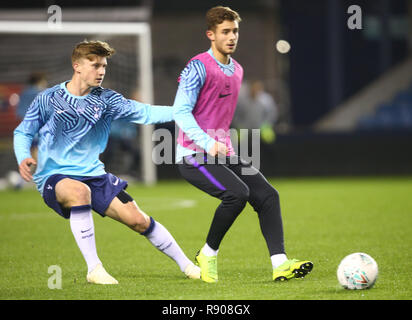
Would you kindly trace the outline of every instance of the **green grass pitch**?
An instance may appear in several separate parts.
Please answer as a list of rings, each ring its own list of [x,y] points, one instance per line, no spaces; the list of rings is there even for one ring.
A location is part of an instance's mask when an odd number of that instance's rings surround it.
[[[280,193],[285,236],[285,245],[289,258],[311,259],[314,263],[313,272],[303,279],[294,279],[285,283],[271,282],[271,264],[255,213],[249,204],[237,219],[221,245],[218,263],[219,283],[212,284],[186,279],[173,261],[153,248],[146,239],[113,220],[94,215],[98,253],[106,268],[120,283],[116,286],[89,285],[86,281],[86,266],[71,233],[69,223],[50,210],[35,190],[0,191],[0,299],[74,299],[228,300],[411,300],[412,294],[412,177],[388,178],[343,178],[275,179],[270,180]],[[218,200],[210,197],[183,181],[164,181],[153,187],[132,184],[128,190],[143,210],[166,226],[191,260],[203,244]],[[354,291],[342,289],[337,282],[336,269],[341,259],[352,252],[365,252],[374,257],[379,266],[379,277],[373,289]],[[58,265],[62,272],[61,289],[50,289],[48,267]]]

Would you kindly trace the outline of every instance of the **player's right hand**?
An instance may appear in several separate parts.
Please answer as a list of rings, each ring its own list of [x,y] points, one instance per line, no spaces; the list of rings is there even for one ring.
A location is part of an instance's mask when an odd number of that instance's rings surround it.
[[[26,158],[21,162],[19,166],[19,170],[20,174],[24,180],[28,182],[32,180],[32,174],[34,173],[36,165],[37,165],[36,161],[32,158]]]
[[[220,142],[216,141],[215,143],[209,151],[208,153],[212,156],[214,156],[221,155],[226,156],[228,152],[228,149],[226,145]]]

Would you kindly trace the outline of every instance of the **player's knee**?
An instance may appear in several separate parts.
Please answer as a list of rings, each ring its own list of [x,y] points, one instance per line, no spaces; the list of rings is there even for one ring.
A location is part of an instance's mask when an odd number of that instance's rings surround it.
[[[276,189],[272,187],[268,187],[263,191],[259,194],[256,205],[256,207],[259,211],[262,207],[267,206],[271,206],[273,205],[278,206],[280,201],[279,193]]]
[[[244,189],[242,192],[238,193],[237,192],[237,197],[238,197],[240,201],[245,202],[247,202],[249,198],[250,193],[249,190],[250,189]]]
[[[63,207],[67,207],[69,208],[73,206],[86,205],[91,203],[91,191],[89,187],[85,184],[79,181],[67,178],[61,180],[57,183],[55,187],[56,199]]]
[[[239,205],[247,204],[246,203],[249,198],[249,189],[247,188],[240,188],[237,190],[230,190],[226,191],[224,197],[224,201]]]
[[[273,188],[270,188],[267,192],[269,196],[270,197],[276,201],[279,201],[279,193],[276,189],[272,187]]]
[[[249,198],[250,192],[248,187],[246,186],[243,188],[241,188],[235,192],[236,197],[242,202],[247,202]]]
[[[72,193],[74,200],[75,198],[78,202],[85,203],[90,203],[91,201],[91,191],[89,187],[85,184],[83,183],[79,183],[72,186],[71,194]]]

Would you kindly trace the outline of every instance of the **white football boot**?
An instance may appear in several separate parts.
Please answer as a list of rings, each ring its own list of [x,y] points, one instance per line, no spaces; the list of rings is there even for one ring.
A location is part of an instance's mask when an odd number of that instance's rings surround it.
[[[100,284],[118,284],[118,281],[111,276],[107,272],[102,265],[103,264],[98,264],[91,272],[87,274],[87,280],[89,283]]]
[[[201,271],[199,267],[193,264],[189,264],[184,271],[185,274],[188,278],[193,279],[200,279]]]

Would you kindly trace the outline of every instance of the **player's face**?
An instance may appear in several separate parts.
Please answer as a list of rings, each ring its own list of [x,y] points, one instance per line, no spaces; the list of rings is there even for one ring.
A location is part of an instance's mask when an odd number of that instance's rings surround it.
[[[217,25],[215,30],[208,30],[207,33],[208,38],[212,41],[212,48],[216,50],[219,54],[224,56],[228,56],[235,52],[237,44],[239,37],[239,26],[237,21],[230,21],[226,20]]]
[[[87,86],[92,87],[100,86],[103,81],[105,74],[107,65],[107,61],[106,57],[101,57],[97,56],[90,60],[86,58],[80,59],[80,61],[74,66],[76,71],[80,77],[80,78]]]

